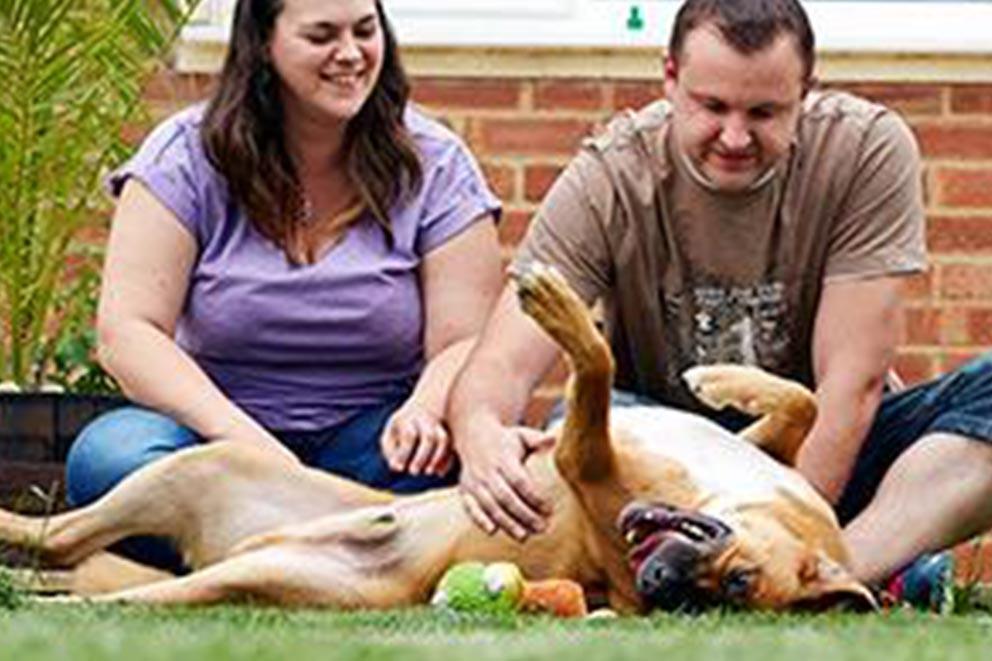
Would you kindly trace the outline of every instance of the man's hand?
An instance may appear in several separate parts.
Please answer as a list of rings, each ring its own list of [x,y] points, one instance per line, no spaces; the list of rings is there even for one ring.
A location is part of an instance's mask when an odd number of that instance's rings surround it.
[[[544,530],[552,508],[546,497],[539,493],[523,464],[524,459],[533,452],[553,444],[553,436],[542,431],[521,427],[499,427],[491,442],[474,442],[460,453],[462,464],[460,486],[465,508],[476,524],[490,535],[501,529],[520,542],[530,535]]]
[[[380,438],[380,443],[383,454],[391,470],[416,475],[424,474],[442,476],[451,469],[454,457],[450,436],[441,422],[440,418],[413,400],[409,400],[393,413],[386,425]]]

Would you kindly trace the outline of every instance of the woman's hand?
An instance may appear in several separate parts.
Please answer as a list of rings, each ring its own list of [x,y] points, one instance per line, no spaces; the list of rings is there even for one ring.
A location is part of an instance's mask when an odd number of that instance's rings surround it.
[[[380,439],[381,448],[388,465],[393,471],[419,475],[423,474],[441,476],[445,474],[451,469],[454,457],[453,449],[450,437],[439,416],[430,411],[426,407],[411,399],[394,412],[386,424]]]

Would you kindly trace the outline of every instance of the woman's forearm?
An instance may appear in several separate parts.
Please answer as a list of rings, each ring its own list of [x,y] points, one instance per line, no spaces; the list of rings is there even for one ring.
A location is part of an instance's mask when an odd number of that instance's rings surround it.
[[[152,324],[141,320],[100,324],[99,361],[117,381],[128,398],[137,403],[161,412],[193,430],[206,441],[223,439],[277,446],[282,450],[282,445],[266,430],[225,396],[193,359],[178,346],[171,337]]]
[[[476,335],[453,343],[439,352],[433,358],[429,360],[418,380],[410,399],[416,402],[439,418],[443,417],[449,392],[456,376],[464,364],[476,340]]]

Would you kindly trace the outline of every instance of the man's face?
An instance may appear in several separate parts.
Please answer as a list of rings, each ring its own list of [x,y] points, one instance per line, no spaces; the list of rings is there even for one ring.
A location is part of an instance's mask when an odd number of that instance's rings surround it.
[[[786,154],[795,133],[805,88],[803,66],[793,35],[782,34],[762,51],[748,55],[741,54],[725,41],[715,25],[705,24],[694,29],[687,35],[677,61],[670,59],[666,63],[665,92],[673,107],[672,128],[677,147],[715,189],[726,192],[740,192],[751,186]]]

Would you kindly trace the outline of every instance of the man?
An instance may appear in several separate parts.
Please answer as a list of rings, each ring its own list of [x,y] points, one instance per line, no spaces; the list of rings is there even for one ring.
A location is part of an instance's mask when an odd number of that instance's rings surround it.
[[[846,94],[813,92],[814,36],[798,0],[687,0],[677,15],[665,64],[665,100],[615,119],[602,136],[588,142],[553,187],[534,220],[517,258],[554,263],[585,301],[601,301],[617,367],[617,389],[683,408],[696,406],[680,381],[681,372],[694,364],[721,362],[757,364],[815,387],[820,413],[799,457],[798,468],[838,510],[859,580],[878,584],[927,551],[939,550],[992,526],[992,361],[984,358],[935,383],[896,394],[883,393],[898,339],[900,281],[926,267],[919,153],[905,123],[884,108]],[[521,460],[544,438],[536,431],[515,427],[530,394],[557,355],[554,345],[522,314],[508,288],[455,387],[449,405],[449,419],[463,467],[461,486],[467,509],[481,527],[522,538],[543,528],[547,504],[533,487]]]

